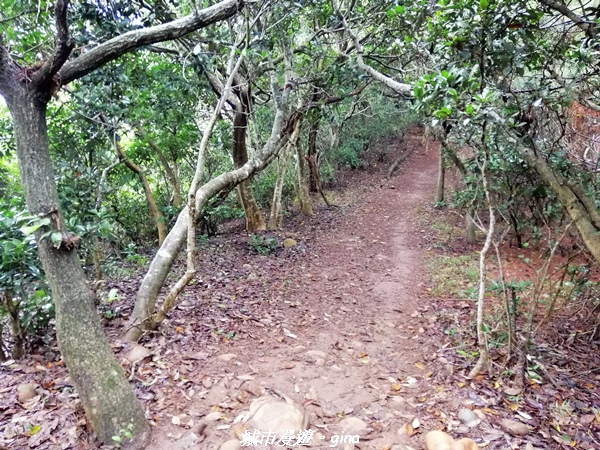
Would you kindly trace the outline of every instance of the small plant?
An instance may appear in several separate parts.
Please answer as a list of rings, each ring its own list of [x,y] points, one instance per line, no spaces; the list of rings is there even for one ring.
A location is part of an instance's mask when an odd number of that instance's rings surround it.
[[[148,257],[144,255],[137,254],[137,246],[131,242],[123,251],[126,256],[127,261],[140,266],[140,267],[144,267],[148,261]]]
[[[114,443],[114,447],[117,448],[122,448],[125,439],[129,440],[130,442],[133,438],[133,424],[131,423],[125,428],[127,429],[121,429],[118,435],[114,436],[112,436],[112,439]]]
[[[278,248],[278,243],[276,239],[272,237],[267,237],[257,234],[252,234],[249,243],[253,250],[259,254],[264,255],[271,254]]]

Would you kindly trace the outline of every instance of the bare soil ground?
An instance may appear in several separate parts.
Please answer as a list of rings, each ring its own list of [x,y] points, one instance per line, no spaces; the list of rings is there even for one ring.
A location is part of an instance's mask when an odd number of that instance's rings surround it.
[[[114,344],[155,427],[150,450],[215,449],[232,437],[233,420],[257,397],[267,394],[288,397],[306,408],[311,428],[326,437],[311,448],[329,448],[329,438],[342,418],[355,417],[368,424],[357,449],[422,449],[425,432],[444,428],[457,437],[471,437],[491,449],[525,448],[526,442],[540,449],[559,448],[572,444],[555,442],[556,428],[538,419],[537,404],[519,407],[522,398],[508,386],[485,378],[469,381],[463,377],[472,361],[456,358],[453,341],[446,332],[450,327],[465,328],[468,337],[475,304],[447,296],[434,297],[424,258],[431,254],[436,239],[427,224],[436,178],[437,148],[424,149],[419,133],[409,133],[402,143],[392,143],[389,150],[365,169],[346,174],[328,194],[336,208],[319,207],[315,217],[290,216],[282,233],[265,233],[265,238],[294,239],[297,245],[261,256],[238,224],[202,245],[197,281],[186,289],[175,311],[157,334],[141,342],[151,353],[135,364],[124,359],[130,349]],[[90,437],[83,415],[57,351],[51,347],[20,362],[5,365],[0,373],[0,436],[8,449],[79,449],[98,448]],[[590,394],[578,415],[591,417],[577,440],[580,449],[594,449],[600,420],[591,408],[600,406],[597,372],[590,374]],[[130,307],[138,280],[132,278],[113,282],[107,289],[114,288],[124,297],[112,306]],[[36,383],[38,396],[22,405],[17,400],[16,386],[21,383]],[[476,410],[483,422],[470,429],[456,416],[461,408]],[[502,417],[530,423],[526,434],[518,435],[498,423]],[[413,151],[394,178],[387,179],[387,168],[400,152]],[[108,331],[115,337],[124,320],[117,318],[109,322]]]

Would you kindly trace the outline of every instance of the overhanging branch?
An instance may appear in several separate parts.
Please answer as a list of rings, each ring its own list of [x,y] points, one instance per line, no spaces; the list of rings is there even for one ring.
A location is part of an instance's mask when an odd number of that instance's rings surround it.
[[[596,37],[596,31],[592,23],[582,16],[579,15],[569,8],[564,2],[555,0],[537,0],[542,4],[558,12],[569,19],[578,27],[586,33],[589,37],[594,38]]]
[[[244,6],[244,0],[224,0],[214,5],[198,11],[185,17],[167,23],[128,32],[111,39],[99,45],[78,57],[64,64],[59,73],[63,85],[82,77],[98,68],[130,51],[143,46],[179,38],[192,32],[233,16]]]

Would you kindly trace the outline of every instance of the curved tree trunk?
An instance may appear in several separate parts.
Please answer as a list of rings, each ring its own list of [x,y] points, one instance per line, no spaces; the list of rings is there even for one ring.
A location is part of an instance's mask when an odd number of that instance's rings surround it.
[[[247,179],[238,185],[238,195],[246,216],[246,228],[248,232],[252,232],[266,229],[266,227],[262,213],[257,203],[252,190],[251,179]],[[233,134],[233,160],[235,169],[238,169],[248,162],[248,155],[246,141],[246,136],[248,124],[248,108],[243,108],[243,111],[236,111],[234,115],[233,124],[234,129]]]
[[[188,209],[186,206],[179,215],[175,225],[170,231],[151,263],[138,291],[134,308],[122,337],[126,340],[137,341],[152,324],[152,319],[159,293],[174,262],[186,239],[189,219]],[[270,137],[262,149],[251,159],[240,168],[220,175],[212,179],[199,188],[196,194],[196,210],[200,211],[208,201],[222,191],[236,186],[262,170],[272,162],[285,142],[286,126],[289,116],[287,103],[290,89],[285,87],[281,99],[277,99],[277,109],[273,123]],[[272,76],[273,92],[277,91],[274,76]]]
[[[40,259],[50,286],[56,309],[56,325],[59,348],[68,368],[70,377],[79,395],[87,417],[100,440],[105,443],[112,443],[112,437],[118,435],[131,424],[137,442],[142,442],[149,430],[143,410],[134,393],[103,332],[94,304],[94,296],[88,286],[76,251],[77,237],[67,233],[58,198],[50,154],[46,121],[46,105],[50,96],[24,85],[20,85],[6,98],[14,123],[20,174],[29,211],[34,216],[51,218],[51,225],[40,229],[36,235]],[[49,229],[63,234],[61,245],[57,249],[50,239],[41,237]]]
[[[142,126],[138,124],[136,128],[139,136],[143,138],[158,157],[161,164],[171,185],[172,193],[172,205],[177,208],[180,208],[183,204],[183,199],[180,181],[176,171],[171,165],[161,148],[156,143],[148,134]]]
[[[156,226],[158,235],[159,247],[163,243],[167,234],[167,228],[166,221],[156,202],[146,175],[143,169],[135,164],[125,153],[114,135],[113,144],[119,158],[129,169],[138,175],[142,184],[146,200],[149,207],[151,217]]]
[[[596,260],[600,264],[600,215],[593,202],[581,188],[564,179],[552,169],[546,160],[531,149],[523,146],[518,146],[517,150],[530,167],[532,167],[557,195],[561,203],[566,210],[578,229],[585,245]]]

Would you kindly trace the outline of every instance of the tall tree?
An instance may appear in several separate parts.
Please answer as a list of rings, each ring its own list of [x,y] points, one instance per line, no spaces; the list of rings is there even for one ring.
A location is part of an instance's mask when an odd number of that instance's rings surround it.
[[[57,0],[54,10],[55,43],[50,55],[40,62],[27,67],[20,66],[7,48],[4,41],[0,39],[0,93],[6,100],[13,121],[21,179],[29,212],[38,218],[39,229],[36,235],[40,256],[56,305],[56,326],[60,349],[92,427],[102,442],[109,442],[124,429],[131,428],[135,434],[135,446],[141,447],[149,429],[143,411],[132,390],[103,333],[94,306],[94,296],[88,286],[76,251],[78,238],[67,231],[55,183],[50,155],[46,113],[48,104],[61,87],[80,78],[124,54],[145,45],[175,39],[236,14],[244,4],[238,0],[227,0],[165,24],[129,31],[99,44],[75,57],[71,57],[75,42],[69,33],[68,12],[69,0]],[[27,14],[26,10],[16,12],[23,16]],[[45,25],[50,21],[44,15]]]

